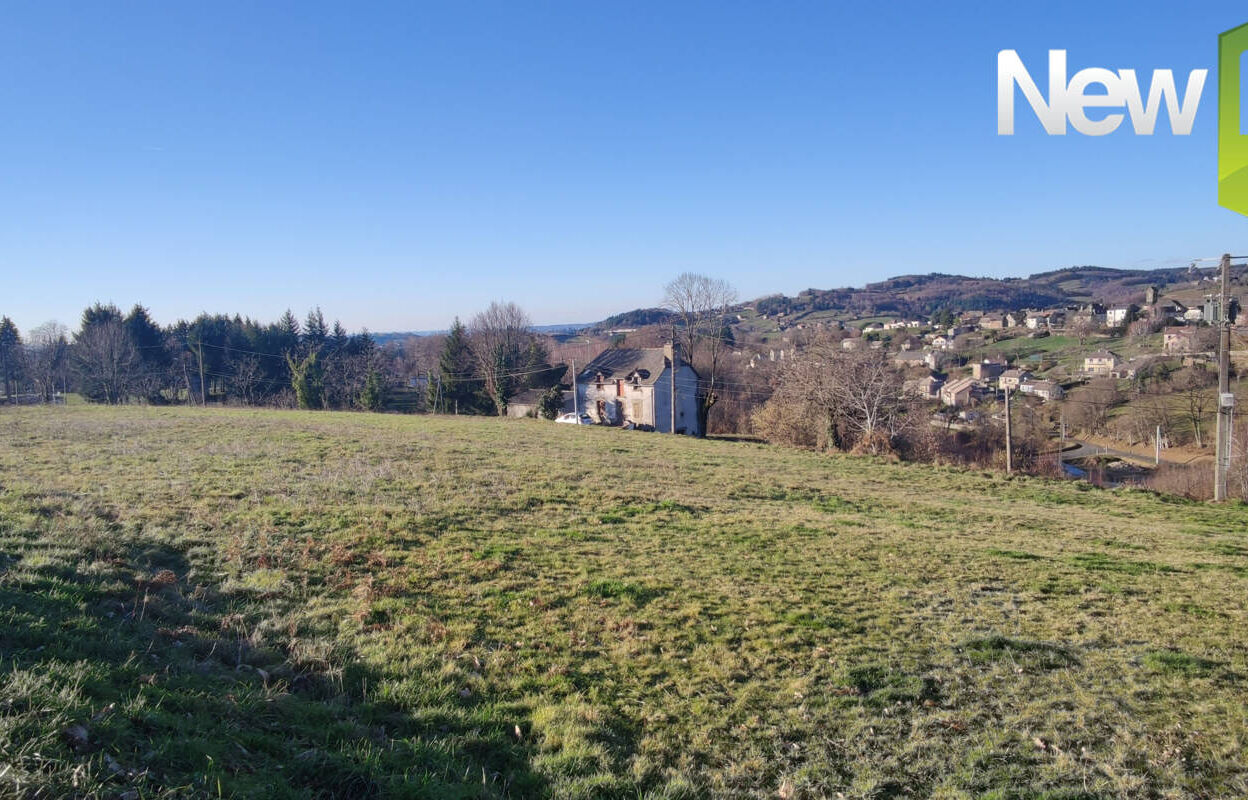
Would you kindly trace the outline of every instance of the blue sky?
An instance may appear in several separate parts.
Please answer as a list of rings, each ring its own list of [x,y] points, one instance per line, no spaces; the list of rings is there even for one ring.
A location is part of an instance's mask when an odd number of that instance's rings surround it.
[[[68,3],[0,3],[0,96],[5,112],[0,121],[0,310],[25,330],[53,317],[74,327],[82,307],[96,300],[145,304],[162,323],[204,311],[238,312],[265,320],[318,305],[353,330],[437,329],[498,299],[516,300],[540,323],[584,321],[659,301],[663,283],[686,269],[729,279],[744,296],[851,285],[918,270],[1008,277],[1075,264],[1151,267],[1248,247],[1248,221],[1216,206],[1216,35],[1248,19],[1243,3],[886,4],[722,2]],[[1020,98],[1015,137],[996,136],[996,52],[1015,48],[1042,86],[1047,83],[1047,48],[1067,48],[1071,67],[1135,68],[1145,80],[1155,68],[1212,70],[1191,137],[1131,135],[1047,137]]]

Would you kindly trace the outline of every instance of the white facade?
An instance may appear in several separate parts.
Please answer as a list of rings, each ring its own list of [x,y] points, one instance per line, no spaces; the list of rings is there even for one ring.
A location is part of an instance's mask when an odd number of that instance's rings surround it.
[[[577,375],[576,395],[578,408],[600,424],[613,425],[631,424],[653,428],[656,432],[669,433],[672,429],[672,390],[669,351],[656,349],[626,351],[618,350],[606,351]],[[699,426],[697,390],[699,377],[690,365],[681,363],[676,372],[675,399],[676,403],[675,432],[698,436],[703,434]]]

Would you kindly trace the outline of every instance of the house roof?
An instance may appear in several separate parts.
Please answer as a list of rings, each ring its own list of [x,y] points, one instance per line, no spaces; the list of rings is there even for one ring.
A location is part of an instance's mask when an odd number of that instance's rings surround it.
[[[1108,350],[1103,349],[1094,352],[1085,357],[1088,359],[1110,359],[1117,360],[1121,357]]]
[[[1016,369],[1010,369],[1003,372],[1000,377],[1008,379],[1020,379],[1032,375],[1028,370],[1015,368]]]
[[[537,405],[542,395],[547,390],[543,389],[532,388],[523,391],[515,395],[508,401],[509,405]]]
[[[941,391],[953,394],[959,393],[967,389],[971,389],[976,385],[976,381],[971,378],[963,378],[946,383]]]
[[[635,372],[639,383],[650,386],[660,377],[667,366],[667,359],[663,348],[610,348],[601,353],[580,371],[580,379],[592,380],[600,373],[608,380],[630,378]]]

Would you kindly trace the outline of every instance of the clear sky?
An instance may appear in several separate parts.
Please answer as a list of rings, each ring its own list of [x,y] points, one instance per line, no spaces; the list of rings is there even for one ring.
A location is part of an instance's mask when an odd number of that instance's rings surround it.
[[[1248,220],[1216,206],[1216,36],[1248,19],[1243,2],[1002,3],[610,2],[113,2],[0,2],[0,309],[24,331],[52,317],[75,327],[82,308],[93,301],[142,302],[164,324],[207,309],[273,320],[289,306],[300,316],[315,304],[354,330],[439,329],[499,298],[517,301],[540,323],[593,321],[613,312],[658,304],[663,283],[685,269],[727,278],[747,297],[861,283],[911,271],[1014,276],[1076,264],[1151,266],[1248,248]],[[1071,67],[1135,68],[1146,80],[1155,68],[1212,70],[1192,136],[1173,137],[1164,119],[1155,135],[1047,137],[1020,98],[1016,136],[996,136],[996,52],[1014,48],[1046,89],[1048,48],[1068,49]]]

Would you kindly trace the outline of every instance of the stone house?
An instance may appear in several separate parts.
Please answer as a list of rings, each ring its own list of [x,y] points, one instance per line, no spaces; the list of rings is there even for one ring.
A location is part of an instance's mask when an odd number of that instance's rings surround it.
[[[697,411],[699,374],[679,357],[679,351],[669,345],[659,348],[613,348],[604,351],[576,375],[576,393],[579,410],[601,424],[614,425],[631,424],[667,433],[672,431],[673,362],[675,362],[675,432],[701,436]]]
[[[1096,375],[1109,376],[1116,372],[1122,362],[1119,356],[1108,350],[1099,350],[1086,356],[1084,360],[1083,371],[1090,375]]]
[[[971,378],[963,378],[948,382],[940,388],[939,393],[942,404],[955,407],[968,405],[975,395],[978,388],[977,382]]]
[[[1017,390],[1021,393],[1034,396],[1046,401],[1063,398],[1064,392],[1060,384],[1049,380],[1027,380],[1020,383]]]
[[[1169,326],[1164,329],[1163,336],[1163,351],[1169,354],[1191,353],[1195,348],[1195,338],[1196,328]]]
[[[1002,390],[1018,390],[1023,381],[1031,380],[1032,375],[1029,371],[1021,369],[1012,369],[1002,372],[998,379],[998,387]]]

